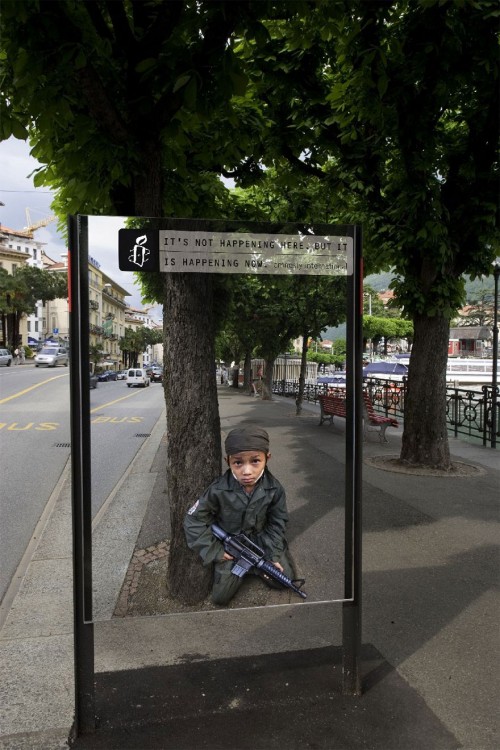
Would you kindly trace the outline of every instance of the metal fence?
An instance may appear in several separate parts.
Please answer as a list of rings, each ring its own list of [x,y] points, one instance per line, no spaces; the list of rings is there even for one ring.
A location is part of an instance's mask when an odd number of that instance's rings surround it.
[[[492,386],[484,385],[476,389],[448,386],[446,398],[446,416],[449,432],[454,436],[481,441],[484,446],[492,444]],[[400,382],[391,381],[374,378],[366,378],[363,386],[369,391],[371,400],[376,411],[387,416],[393,416],[404,419],[404,407],[407,384],[405,378]],[[344,389],[337,389],[326,383],[305,385],[304,400],[316,403],[320,394],[340,392],[344,393]],[[278,395],[296,398],[298,394],[299,381],[285,380],[275,380],[273,384],[273,392]],[[497,415],[496,425],[500,426],[500,398],[497,387],[497,399],[496,403]],[[497,444],[500,432],[497,427]]]

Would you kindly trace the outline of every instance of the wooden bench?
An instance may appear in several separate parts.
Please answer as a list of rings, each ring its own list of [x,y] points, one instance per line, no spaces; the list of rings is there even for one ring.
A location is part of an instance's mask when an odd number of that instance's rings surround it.
[[[376,431],[381,441],[387,442],[386,431],[389,426],[398,427],[399,423],[395,418],[383,416],[375,412],[374,408],[367,391],[363,391],[363,418],[364,432],[372,431]],[[320,427],[326,419],[333,423],[333,418],[336,417],[346,418],[347,414],[345,397],[336,395],[330,395],[320,394],[318,398],[320,405]]]
[[[328,419],[333,424],[333,417],[336,416],[346,418],[346,402],[345,397],[322,394],[318,396],[320,407],[320,425],[322,425],[324,421]]]
[[[363,391],[364,430],[365,434],[369,431],[376,431],[380,440],[384,442],[388,442],[386,435],[386,429],[391,426],[394,427],[400,426],[396,418],[384,416],[375,412],[373,404],[371,401],[368,391]]]

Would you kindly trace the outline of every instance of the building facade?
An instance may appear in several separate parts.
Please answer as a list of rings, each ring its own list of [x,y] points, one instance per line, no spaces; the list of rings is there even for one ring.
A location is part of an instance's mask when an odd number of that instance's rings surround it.
[[[44,243],[36,241],[32,231],[26,230],[16,230],[0,225],[0,267],[4,268],[10,275],[14,275],[15,271],[23,265],[28,265],[43,268],[43,253]],[[19,322],[19,343],[35,347],[43,341],[42,330],[42,303],[38,302],[34,312],[28,316],[23,315]],[[0,329],[0,343],[4,346],[8,346],[10,337],[9,332]],[[0,318],[0,327],[4,325]]]

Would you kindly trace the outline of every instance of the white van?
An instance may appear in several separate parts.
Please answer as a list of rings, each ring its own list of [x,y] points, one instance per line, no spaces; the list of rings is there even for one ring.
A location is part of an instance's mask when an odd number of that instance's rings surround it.
[[[146,387],[150,386],[150,379],[145,370],[138,368],[131,368],[127,370],[126,384],[127,382],[127,387],[131,387],[135,385]]]

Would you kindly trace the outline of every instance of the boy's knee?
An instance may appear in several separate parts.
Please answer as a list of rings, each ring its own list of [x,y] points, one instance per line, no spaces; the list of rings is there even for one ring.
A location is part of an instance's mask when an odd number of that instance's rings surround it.
[[[212,603],[219,605],[225,605],[229,603],[235,592],[229,592],[221,590],[217,590],[213,589],[211,597]]]
[[[213,603],[219,605],[227,605],[241,585],[241,578],[231,573],[232,562],[219,563],[215,568],[211,599]]]

